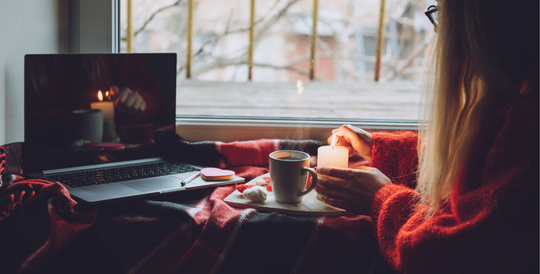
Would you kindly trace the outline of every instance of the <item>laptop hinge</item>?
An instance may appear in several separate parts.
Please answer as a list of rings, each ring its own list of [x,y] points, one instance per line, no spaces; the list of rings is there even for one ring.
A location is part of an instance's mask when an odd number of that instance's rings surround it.
[[[151,163],[166,160],[163,158],[158,158],[152,158],[135,160],[125,161],[113,163],[98,164],[94,165],[83,166],[67,168],[47,170],[43,170],[43,174],[52,174],[66,172],[80,171],[85,170],[89,170],[101,168],[105,168],[123,166],[138,164]]]

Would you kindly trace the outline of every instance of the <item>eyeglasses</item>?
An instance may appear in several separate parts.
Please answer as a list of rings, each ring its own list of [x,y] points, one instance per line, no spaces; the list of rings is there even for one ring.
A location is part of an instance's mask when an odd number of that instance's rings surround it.
[[[427,7],[424,13],[426,13],[425,14],[434,26],[435,27],[435,31],[437,31],[438,25],[438,19],[437,6],[435,5],[431,5]]]

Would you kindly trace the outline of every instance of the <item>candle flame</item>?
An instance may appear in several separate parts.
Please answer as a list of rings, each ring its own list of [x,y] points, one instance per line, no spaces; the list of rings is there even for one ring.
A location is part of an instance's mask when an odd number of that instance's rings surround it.
[[[337,141],[337,137],[334,133],[332,136],[331,146],[333,150],[335,146]]]
[[[302,94],[303,90],[304,90],[303,83],[302,81],[298,80],[297,82],[297,86],[298,94]]]
[[[103,101],[103,95],[101,89],[100,91],[99,89],[98,94],[97,96],[99,101]]]
[[[106,91],[105,93],[105,97],[109,99],[109,91]]]

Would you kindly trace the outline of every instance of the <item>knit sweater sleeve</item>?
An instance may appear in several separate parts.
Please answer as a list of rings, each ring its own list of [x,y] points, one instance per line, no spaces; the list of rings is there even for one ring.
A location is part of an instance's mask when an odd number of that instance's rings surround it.
[[[371,166],[376,168],[392,180],[393,184],[406,186],[410,188],[415,188],[416,182],[416,172],[418,165],[417,145],[418,139],[418,135],[412,132],[405,131],[396,133],[388,132],[372,132],[372,157]]]
[[[538,273],[539,221],[538,126],[538,99],[526,103],[522,102],[502,110],[498,110],[489,120],[473,147],[464,169],[459,175],[449,200],[433,217],[426,218],[427,207],[416,205],[421,195],[406,186],[393,184],[380,189],[373,199],[371,215],[376,226],[376,232],[381,250],[389,264],[402,273]],[[396,161],[386,161],[396,166]],[[399,149],[408,151],[406,147],[402,146]]]

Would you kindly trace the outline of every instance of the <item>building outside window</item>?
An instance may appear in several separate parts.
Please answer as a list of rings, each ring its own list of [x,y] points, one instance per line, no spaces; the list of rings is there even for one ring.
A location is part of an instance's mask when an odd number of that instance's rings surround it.
[[[385,0],[384,35],[378,81],[375,82],[377,41],[381,0],[317,0],[316,39],[314,66],[310,76],[314,10],[314,0],[221,0],[192,0],[193,8],[189,8],[189,0],[120,0],[120,52],[133,52],[176,52],[178,57],[177,80],[177,116],[186,119],[220,119],[229,118],[247,121],[293,121],[298,124],[320,121],[334,121],[336,125],[344,122],[400,125],[415,124],[419,116],[421,87],[434,38],[433,27],[422,11],[433,1],[423,0]],[[254,3],[253,47],[251,79],[249,77],[251,2]],[[188,16],[192,16],[192,40],[188,38]],[[189,66],[187,51],[191,40],[191,58]],[[128,25],[132,28],[132,39],[128,35]],[[127,15],[131,5],[131,16]]]

